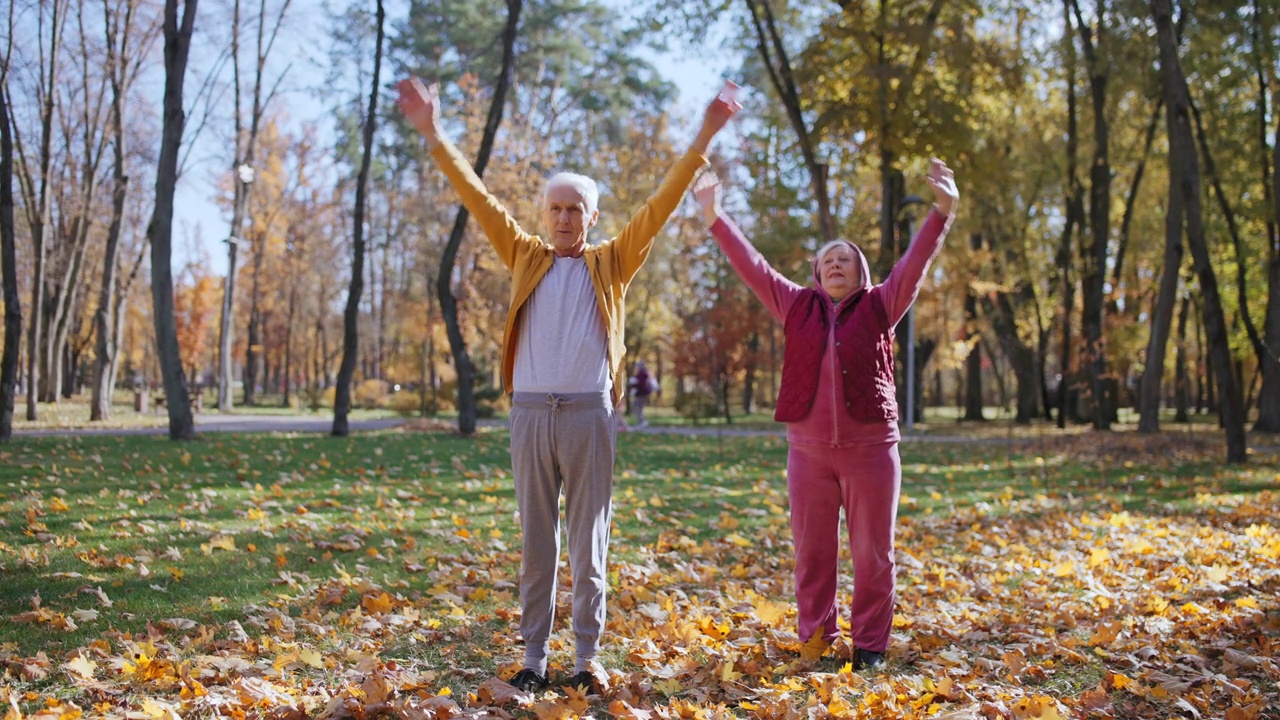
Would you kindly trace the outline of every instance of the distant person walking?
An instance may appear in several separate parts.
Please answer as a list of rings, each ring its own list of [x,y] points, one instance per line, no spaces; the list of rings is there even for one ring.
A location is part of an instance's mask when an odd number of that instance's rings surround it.
[[[637,427],[647,427],[648,423],[645,417],[644,412],[653,394],[659,392],[659,386],[657,380],[648,371],[643,361],[636,361],[635,372],[630,382],[632,394],[632,406],[637,419]]]
[[[894,375],[894,327],[914,301],[930,263],[942,247],[959,195],[950,169],[936,158],[931,163],[928,180],[935,197],[935,205],[908,249],[882,284],[872,285],[867,259],[858,247],[844,240],[831,241],[818,250],[812,266],[813,287],[802,287],[775,271],[720,208],[718,180],[709,172],[698,182],[694,191],[712,233],[735,270],[784,328],[785,350],[775,420],[786,423],[789,447],[787,471],[794,550],[799,639],[829,644],[838,638],[837,601],[840,511],[844,510],[854,568],[854,589],[850,617],[854,669],[880,666],[888,647],[895,601],[894,536],[901,481]]]
[[[400,109],[426,139],[432,155],[512,276],[512,297],[503,342],[502,374],[505,390],[511,394],[510,436],[513,473],[523,541],[520,593],[524,667],[508,682],[524,692],[548,687],[548,658],[554,614],[560,547],[559,495],[564,494],[573,599],[572,623],[576,644],[575,673],[564,684],[594,689],[592,666],[598,658],[605,621],[606,567],[616,444],[615,413],[626,387],[624,334],[626,289],[650,253],[655,238],[685,194],[697,171],[703,166],[710,141],[742,105],[717,98],[706,109],[698,135],[687,152],[673,165],[658,188],[615,238],[590,246],[587,236],[599,219],[597,183],[573,173],[556,173],[546,181],[540,204],[548,240],[527,233],[488,190],[441,128],[438,94],[413,77],[398,83]]]

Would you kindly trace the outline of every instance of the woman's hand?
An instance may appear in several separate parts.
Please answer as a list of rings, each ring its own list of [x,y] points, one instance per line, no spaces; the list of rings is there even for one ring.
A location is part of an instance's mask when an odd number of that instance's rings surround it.
[[[935,194],[935,205],[943,215],[952,215],[959,198],[959,193],[954,181],[953,171],[940,159],[935,158],[931,160],[928,181]]]
[[[720,208],[719,199],[719,192],[720,186],[718,178],[714,171],[708,169],[700,175],[693,188],[693,195],[702,208],[705,221],[709,227],[715,223],[719,215]]]

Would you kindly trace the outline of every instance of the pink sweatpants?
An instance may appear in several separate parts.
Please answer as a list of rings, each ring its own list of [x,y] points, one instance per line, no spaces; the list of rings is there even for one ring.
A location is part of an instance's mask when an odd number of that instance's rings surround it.
[[[794,545],[799,638],[803,643],[820,631],[828,642],[838,637],[836,599],[838,576],[840,510],[844,509],[854,570],[854,592],[850,610],[851,640],[856,648],[883,653],[888,647],[895,601],[894,534],[901,482],[901,467],[897,441],[878,445],[840,448],[790,445],[787,471]]]

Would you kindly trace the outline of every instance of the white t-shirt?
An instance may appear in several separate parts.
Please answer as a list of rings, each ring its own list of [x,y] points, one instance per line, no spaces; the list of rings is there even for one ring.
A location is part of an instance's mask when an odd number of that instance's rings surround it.
[[[538,284],[522,310],[524,316],[518,330],[513,382],[513,391],[544,393],[580,393],[609,392],[612,387],[607,361],[605,328],[593,284],[584,258],[555,257],[551,268]]]

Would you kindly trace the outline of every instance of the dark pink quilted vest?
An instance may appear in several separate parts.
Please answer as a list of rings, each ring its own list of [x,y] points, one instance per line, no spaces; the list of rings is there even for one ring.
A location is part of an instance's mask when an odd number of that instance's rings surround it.
[[[894,337],[880,293],[874,289],[858,291],[846,302],[837,306],[835,333],[846,410],[854,420],[864,422],[897,421],[898,411],[895,395],[893,347]],[[793,303],[784,322],[785,345],[782,377],[774,419],[780,422],[802,421],[809,414],[818,388],[819,371],[827,350],[830,304],[823,291],[808,287]]]

